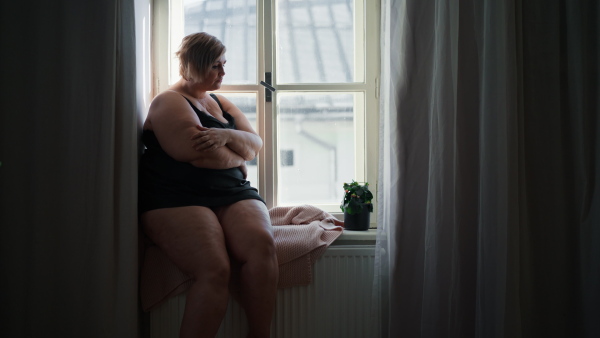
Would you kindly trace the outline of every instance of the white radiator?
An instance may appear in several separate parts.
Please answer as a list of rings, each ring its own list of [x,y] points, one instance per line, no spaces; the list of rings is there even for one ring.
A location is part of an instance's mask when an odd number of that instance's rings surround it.
[[[374,269],[373,265],[375,248],[370,245],[357,245],[355,246],[331,246],[315,264],[313,272],[313,282],[308,286],[279,289],[276,310],[272,326],[272,338],[378,338],[378,314],[373,304],[372,292]],[[172,298],[150,313],[150,338],[177,338],[185,302],[185,293]],[[231,300],[228,309],[218,334],[217,338],[245,338],[247,333],[247,323],[242,308],[235,302]]]

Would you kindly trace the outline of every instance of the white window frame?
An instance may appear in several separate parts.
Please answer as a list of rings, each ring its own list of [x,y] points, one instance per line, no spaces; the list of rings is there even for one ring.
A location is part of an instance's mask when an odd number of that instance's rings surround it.
[[[277,177],[276,172],[278,157],[277,148],[277,117],[275,112],[278,93],[290,91],[299,92],[364,92],[364,102],[355,113],[355,130],[360,131],[355,133],[355,177],[357,181],[369,182],[372,190],[376,196],[378,165],[379,95],[380,53],[379,33],[380,23],[380,0],[355,0],[355,16],[356,42],[365,41],[364,50],[357,48],[355,56],[356,64],[364,60],[365,68],[362,82],[335,84],[278,84],[273,44],[277,37],[275,18],[270,13],[276,13],[276,0],[257,0],[257,82],[265,81],[265,72],[272,72],[272,85],[278,89],[272,93],[272,102],[265,102],[265,88],[260,84],[234,85],[223,85],[219,92],[244,93],[255,93],[257,98],[257,132],[263,137],[264,145],[258,157],[258,184],[254,183],[270,208],[277,206]],[[178,75],[178,67],[172,61],[181,40],[171,40],[169,30],[171,18],[176,17],[183,18],[182,7],[182,0],[152,0],[152,97],[169,87],[170,74]],[[338,203],[333,205],[315,205],[342,219],[343,215]],[[376,213],[371,216],[371,223],[376,225]],[[354,45],[364,47],[359,42]],[[273,53],[264,52],[269,50]],[[269,16],[271,20],[266,21]]]

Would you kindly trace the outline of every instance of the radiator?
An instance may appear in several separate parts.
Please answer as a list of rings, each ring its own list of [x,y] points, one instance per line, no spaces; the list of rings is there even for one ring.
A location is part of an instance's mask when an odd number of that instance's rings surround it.
[[[272,338],[378,338],[378,312],[374,302],[372,289],[374,272],[374,247],[367,245],[355,246],[331,246],[315,264],[313,272],[313,281],[310,286],[295,287],[278,290],[277,304],[272,326]],[[185,293],[172,298],[150,313],[150,338],[177,338],[185,302]],[[217,338],[245,338],[247,333],[247,323],[243,310],[236,302],[230,301],[227,312],[219,331]]]

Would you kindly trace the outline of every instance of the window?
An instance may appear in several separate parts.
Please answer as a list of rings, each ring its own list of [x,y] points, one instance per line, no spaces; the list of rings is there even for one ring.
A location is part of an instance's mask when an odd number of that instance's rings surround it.
[[[264,140],[264,147],[256,160],[249,163],[249,179],[259,190],[269,207],[285,205],[312,204],[336,214],[343,196],[342,184],[354,180],[362,182],[367,181],[376,187],[377,161],[379,43],[379,1],[363,0],[155,0],[153,7],[153,65],[155,92],[160,92],[179,79],[177,59],[174,54],[183,36],[202,30],[218,37],[227,47],[227,61],[226,74],[220,93],[232,100],[248,117]],[[277,90],[272,93],[259,84],[261,80],[270,83]]]

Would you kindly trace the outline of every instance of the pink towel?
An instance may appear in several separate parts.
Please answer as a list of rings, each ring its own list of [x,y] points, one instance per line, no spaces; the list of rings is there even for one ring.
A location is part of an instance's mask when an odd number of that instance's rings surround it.
[[[342,222],[320,209],[309,205],[303,205],[294,207],[276,207],[269,210],[271,221],[274,226],[274,235],[279,267],[279,287],[282,288],[300,285],[308,285],[312,280],[312,267],[315,262],[324,252],[330,244],[342,234]]]
[[[317,259],[322,255],[330,244],[342,234],[342,227],[343,223],[328,213],[316,207],[308,205],[290,207],[276,207],[269,210],[271,221],[274,226],[274,235],[279,267],[279,288],[310,284],[312,280],[312,267]],[[140,289],[142,306],[144,311],[148,311],[170,297],[186,291],[192,283],[191,278],[174,265],[158,247],[147,240],[141,272]]]

